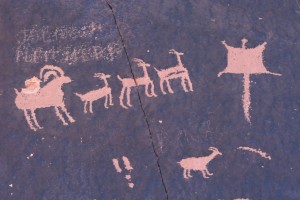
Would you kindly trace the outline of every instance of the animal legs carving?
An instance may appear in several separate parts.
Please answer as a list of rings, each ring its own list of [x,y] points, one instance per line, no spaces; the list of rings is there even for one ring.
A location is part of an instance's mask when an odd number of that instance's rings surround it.
[[[37,131],[37,130],[36,126],[35,128],[31,121],[31,119],[27,112],[26,108],[24,111],[24,115],[29,126],[32,130]]]
[[[38,129],[42,129],[43,127],[40,126],[36,118],[36,115],[33,109],[30,110],[31,114],[31,115],[33,119],[35,125]]]
[[[92,109],[93,104],[92,106],[93,102],[91,101],[89,101],[89,109],[90,113],[93,113],[93,107]]]
[[[125,90],[127,88],[123,87],[121,91],[120,98],[119,96],[120,102],[120,104],[123,108],[128,109],[128,107],[124,105],[124,102],[123,104]]]
[[[84,113],[87,113],[87,106],[88,102],[86,100],[84,103]]]
[[[204,169],[205,173],[210,176],[214,175],[212,174],[214,173],[211,173],[207,170],[209,169]]]
[[[170,94],[171,92],[173,95],[174,92],[171,87],[170,84],[169,80],[166,80],[167,86],[167,88]]]
[[[131,92],[131,88],[129,86],[127,89],[127,105],[130,107],[132,107],[130,96]]]
[[[164,89],[164,85],[162,84],[164,84],[164,80],[160,80],[160,87],[163,94],[166,95],[166,93]]]
[[[187,174],[186,176],[187,172],[187,169],[184,169],[183,173],[183,177],[186,179],[188,179]]]
[[[65,107],[66,106],[62,106],[60,107],[67,117],[68,119],[71,123],[75,122],[74,118],[71,116]]]
[[[201,170],[201,171],[203,178],[209,178],[206,174],[204,170]]]
[[[110,94],[112,93],[108,94],[109,98],[109,103],[110,101],[109,105],[113,106],[114,105],[112,101],[112,94]]]
[[[65,125],[66,126],[67,124],[68,126],[68,124],[63,117],[58,108],[59,107],[55,107],[55,110],[56,114],[62,122],[64,126]]]
[[[108,93],[105,97],[105,101],[104,106],[107,110],[108,108],[108,101],[109,95]]]

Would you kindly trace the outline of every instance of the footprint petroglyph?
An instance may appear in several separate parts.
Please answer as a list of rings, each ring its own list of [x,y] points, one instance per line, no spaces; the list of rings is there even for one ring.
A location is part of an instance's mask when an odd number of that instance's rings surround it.
[[[129,160],[126,156],[122,156],[122,158],[124,166],[128,173],[126,173],[124,177],[128,182],[128,186],[129,188],[133,188],[134,187],[134,183],[132,181],[131,172],[133,169]],[[122,173],[122,168],[120,166],[118,158],[113,158],[112,161],[114,166],[116,170],[116,172],[121,173]]]
[[[227,54],[228,56],[227,67],[217,75],[219,77],[225,73],[243,74],[244,78],[244,93],[242,98],[244,114],[247,121],[251,124],[251,116],[249,111],[251,105],[250,82],[250,75],[265,74],[269,74],[274,75],[281,76],[281,74],[273,73],[268,71],[264,65],[263,60],[263,52],[267,43],[266,42],[254,48],[246,48],[246,44],[248,40],[244,38],[242,41],[242,48],[237,48],[230,46],[224,41],[221,42],[226,48],[228,52]]]
[[[210,173],[207,168],[207,166],[209,163],[211,161],[217,156],[222,154],[218,149],[214,147],[210,147],[209,150],[213,151],[212,152],[210,155],[201,157],[191,157],[183,159],[179,162],[178,163],[183,169],[183,177],[186,179],[188,179],[192,177],[191,175],[191,171],[200,171],[202,174],[203,178],[208,178],[214,174],[212,173]]]

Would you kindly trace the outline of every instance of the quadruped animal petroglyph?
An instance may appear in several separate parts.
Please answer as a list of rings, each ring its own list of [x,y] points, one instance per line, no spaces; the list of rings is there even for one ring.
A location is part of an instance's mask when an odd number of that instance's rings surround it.
[[[62,121],[63,125],[68,125],[68,122],[64,118],[63,113],[66,117],[69,122],[76,122],[73,118],[69,113],[66,108],[64,102],[64,93],[62,90],[62,85],[69,83],[72,81],[69,77],[64,75],[64,71],[59,67],[51,65],[45,65],[40,71],[40,79],[34,77],[30,79],[25,81],[25,88],[22,89],[21,92],[15,89],[17,95],[15,101],[16,106],[21,110],[23,110],[26,120],[30,128],[35,131],[42,128],[39,124],[36,117],[35,110],[41,108],[54,107],[57,117]],[[41,81],[45,85],[40,88]],[[53,76],[52,80],[49,79]]]
[[[214,147],[210,147],[209,150],[213,151],[212,152],[210,155],[202,157],[191,157],[183,159],[179,162],[178,163],[183,169],[183,177],[186,179],[188,179],[192,177],[191,174],[191,170],[196,171],[200,171],[202,174],[203,178],[208,178],[214,174],[212,173],[210,173],[207,168],[207,166],[211,160],[212,160],[217,156],[222,154],[218,149]]]
[[[175,49],[171,49],[170,51],[169,49],[169,54],[174,54],[176,57],[178,64],[172,67],[165,69],[158,70],[157,68],[154,68],[156,71],[160,79],[160,87],[163,94],[167,94],[166,93],[164,89],[164,83],[166,83],[168,91],[168,92],[173,94],[174,92],[171,87],[170,82],[170,80],[180,78],[182,87],[185,92],[193,91],[193,88],[192,83],[190,79],[188,71],[184,66],[181,60],[181,56],[185,54],[181,52],[177,52]],[[188,91],[187,84],[189,88],[189,90]]]
[[[108,83],[107,79],[111,77],[112,76],[101,73],[97,73],[93,75],[95,76],[94,77],[104,81],[105,86],[101,88],[94,90],[88,92],[84,94],[75,93],[84,103],[84,113],[87,113],[87,105],[89,105],[89,112],[92,113],[93,113],[93,108],[92,106],[93,102],[102,98],[105,98],[104,108],[108,108],[108,101],[110,106],[113,106],[111,89],[108,85]]]
[[[133,58],[132,61],[136,63],[138,67],[142,68],[144,73],[144,75],[143,77],[133,78],[121,78],[118,74],[118,78],[122,83],[122,88],[121,93],[119,98],[120,100],[120,104],[123,108],[128,109],[128,106],[131,107],[132,107],[131,100],[130,101],[131,88],[141,86],[145,86],[145,93],[147,97],[157,97],[157,95],[155,94],[153,81],[150,78],[147,69],[148,68],[150,67],[150,64],[146,63],[142,60],[137,58]],[[126,91],[126,94],[127,106],[125,105],[124,104],[124,97]],[[150,94],[149,92],[150,89]]]
[[[222,72],[218,73],[218,78],[225,73],[243,74],[244,78],[244,93],[242,98],[243,104],[244,114],[247,121],[251,123],[250,119],[251,117],[249,112],[250,108],[251,101],[250,88],[250,74],[268,74],[280,76],[282,75],[280,74],[269,72],[266,68],[263,63],[263,52],[267,43],[266,42],[254,48],[246,48],[246,44],[248,40],[244,38],[242,41],[242,48],[237,48],[230,46],[224,41],[221,41],[226,48],[228,52],[228,59],[227,66]]]

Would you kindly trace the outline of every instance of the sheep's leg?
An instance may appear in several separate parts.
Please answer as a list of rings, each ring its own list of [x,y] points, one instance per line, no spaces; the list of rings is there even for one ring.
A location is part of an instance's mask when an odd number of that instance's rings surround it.
[[[164,84],[164,80],[160,80],[160,87],[163,94],[166,95],[166,93],[164,89],[163,82]]]
[[[207,170],[209,169],[204,169],[205,173],[210,176],[214,175],[212,174],[214,173],[211,173]]]
[[[92,113],[93,113],[93,102],[91,101],[89,101],[89,112]]]
[[[104,106],[107,110],[108,108],[108,100],[109,96],[108,93],[105,97],[105,101]]]
[[[186,79],[190,89],[190,91],[193,91],[193,88],[192,83],[190,79],[188,74],[187,73],[187,78]]]
[[[31,111],[30,109],[33,120],[35,124],[38,129],[42,129],[43,127],[40,126],[37,120],[36,115],[34,111],[34,110],[31,109]]]
[[[120,98],[119,96],[120,102],[120,106],[126,109],[128,109],[128,107],[124,105],[123,101],[124,97],[125,89],[127,88],[123,87],[121,91]]]
[[[64,126],[65,125],[69,125],[68,124],[63,117],[58,108],[59,107],[55,107],[55,110],[56,114],[62,122]]]
[[[110,101],[109,105],[113,106],[114,105],[112,101],[112,94],[110,92],[108,96],[109,96],[109,103]]]
[[[84,113],[87,113],[87,106],[88,102],[86,100],[84,103]]]
[[[201,170],[201,171],[203,178],[209,178],[208,175],[207,177],[204,171],[205,170]]]
[[[192,170],[187,170],[187,174],[188,173],[187,175],[190,179],[192,177],[190,173],[191,171]]]
[[[171,92],[173,95],[174,92],[171,87],[170,84],[169,80],[166,80],[167,86],[167,88],[170,94]]]
[[[35,131],[37,131],[37,130],[33,125],[31,121],[30,116],[28,114],[26,108],[24,111],[24,115],[27,122],[30,128],[31,129]]]
[[[186,179],[188,179],[187,175],[186,177],[187,171],[187,169],[184,169],[183,173],[183,177]]]
[[[127,89],[127,105],[130,107],[132,107],[131,101],[130,97],[131,89],[129,86]]]
[[[146,96],[151,97],[151,95],[149,93],[149,83],[145,85],[145,92]]]
[[[68,119],[71,123],[75,122],[74,118],[70,115],[65,107],[66,106],[62,106],[60,107],[67,117]]]
[[[154,85],[152,81],[151,82],[150,84],[151,88],[151,96],[157,97],[157,95],[154,90]]]
[[[182,77],[181,78],[181,84],[183,88],[184,91],[187,92],[188,92],[188,90],[186,86],[185,80],[185,76],[184,76]]]

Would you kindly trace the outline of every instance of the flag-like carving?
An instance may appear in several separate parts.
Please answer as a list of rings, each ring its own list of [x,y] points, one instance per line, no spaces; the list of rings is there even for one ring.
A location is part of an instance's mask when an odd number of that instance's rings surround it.
[[[247,121],[251,124],[250,118],[250,114],[249,112],[251,103],[250,84],[250,75],[255,74],[269,74],[274,75],[281,76],[281,74],[269,72],[264,65],[263,60],[263,52],[267,43],[265,42],[261,44],[254,48],[246,48],[246,43],[249,41],[245,38],[241,40],[242,42],[242,48],[237,48],[227,45],[225,41],[222,41],[228,52],[228,56],[227,67],[223,71],[218,74],[218,77],[225,73],[243,74],[244,80],[244,93],[242,98],[243,104],[244,114]]]

